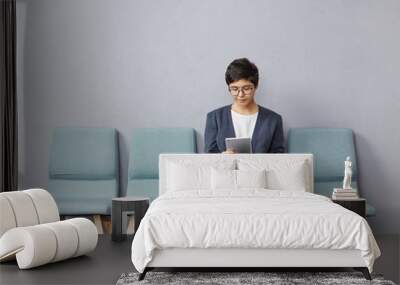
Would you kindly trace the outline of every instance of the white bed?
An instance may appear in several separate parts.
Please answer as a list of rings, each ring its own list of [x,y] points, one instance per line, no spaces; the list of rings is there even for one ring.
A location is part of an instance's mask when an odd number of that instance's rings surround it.
[[[213,154],[162,154],[159,161],[160,187],[160,197],[153,202],[142,221],[132,243],[132,262],[143,278],[147,270],[157,267],[352,267],[361,269],[367,279],[372,270],[374,261],[381,254],[367,222],[360,216],[332,202],[327,198],[313,193],[313,160],[311,154],[237,154],[233,155]],[[265,186],[260,186],[265,177]]]

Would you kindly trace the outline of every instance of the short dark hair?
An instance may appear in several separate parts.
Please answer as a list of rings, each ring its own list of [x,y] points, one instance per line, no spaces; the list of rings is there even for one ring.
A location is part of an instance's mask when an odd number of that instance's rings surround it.
[[[257,88],[259,79],[259,75],[257,66],[246,58],[239,58],[231,62],[227,68],[225,75],[225,79],[228,86],[230,84],[233,82],[243,79],[247,80],[253,83],[256,88]]]

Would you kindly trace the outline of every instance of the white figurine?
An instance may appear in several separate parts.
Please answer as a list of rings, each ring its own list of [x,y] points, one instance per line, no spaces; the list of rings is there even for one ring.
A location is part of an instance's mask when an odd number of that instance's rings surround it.
[[[345,167],[344,174],[343,189],[351,190],[352,189],[351,185],[352,171],[352,163],[349,156],[347,158],[346,156]]]

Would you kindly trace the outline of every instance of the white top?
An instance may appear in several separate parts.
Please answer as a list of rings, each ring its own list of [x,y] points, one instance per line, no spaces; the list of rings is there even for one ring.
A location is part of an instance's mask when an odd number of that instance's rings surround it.
[[[256,121],[258,116],[258,112],[255,113],[250,115],[244,115],[231,110],[231,114],[234,128],[236,136],[236,138],[251,138],[253,134],[255,127]]]

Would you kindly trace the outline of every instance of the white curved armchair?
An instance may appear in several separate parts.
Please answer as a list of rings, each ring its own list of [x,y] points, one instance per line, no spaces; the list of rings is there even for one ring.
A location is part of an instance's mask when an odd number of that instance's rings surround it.
[[[40,189],[30,189],[30,190],[7,192],[0,193],[0,262],[16,258],[18,265],[20,269],[26,269],[53,262],[55,262],[85,254],[95,249],[98,239],[98,235],[96,227],[90,220],[83,218],[77,218],[61,221],[59,221],[59,214],[57,206],[52,196],[46,190]]]

